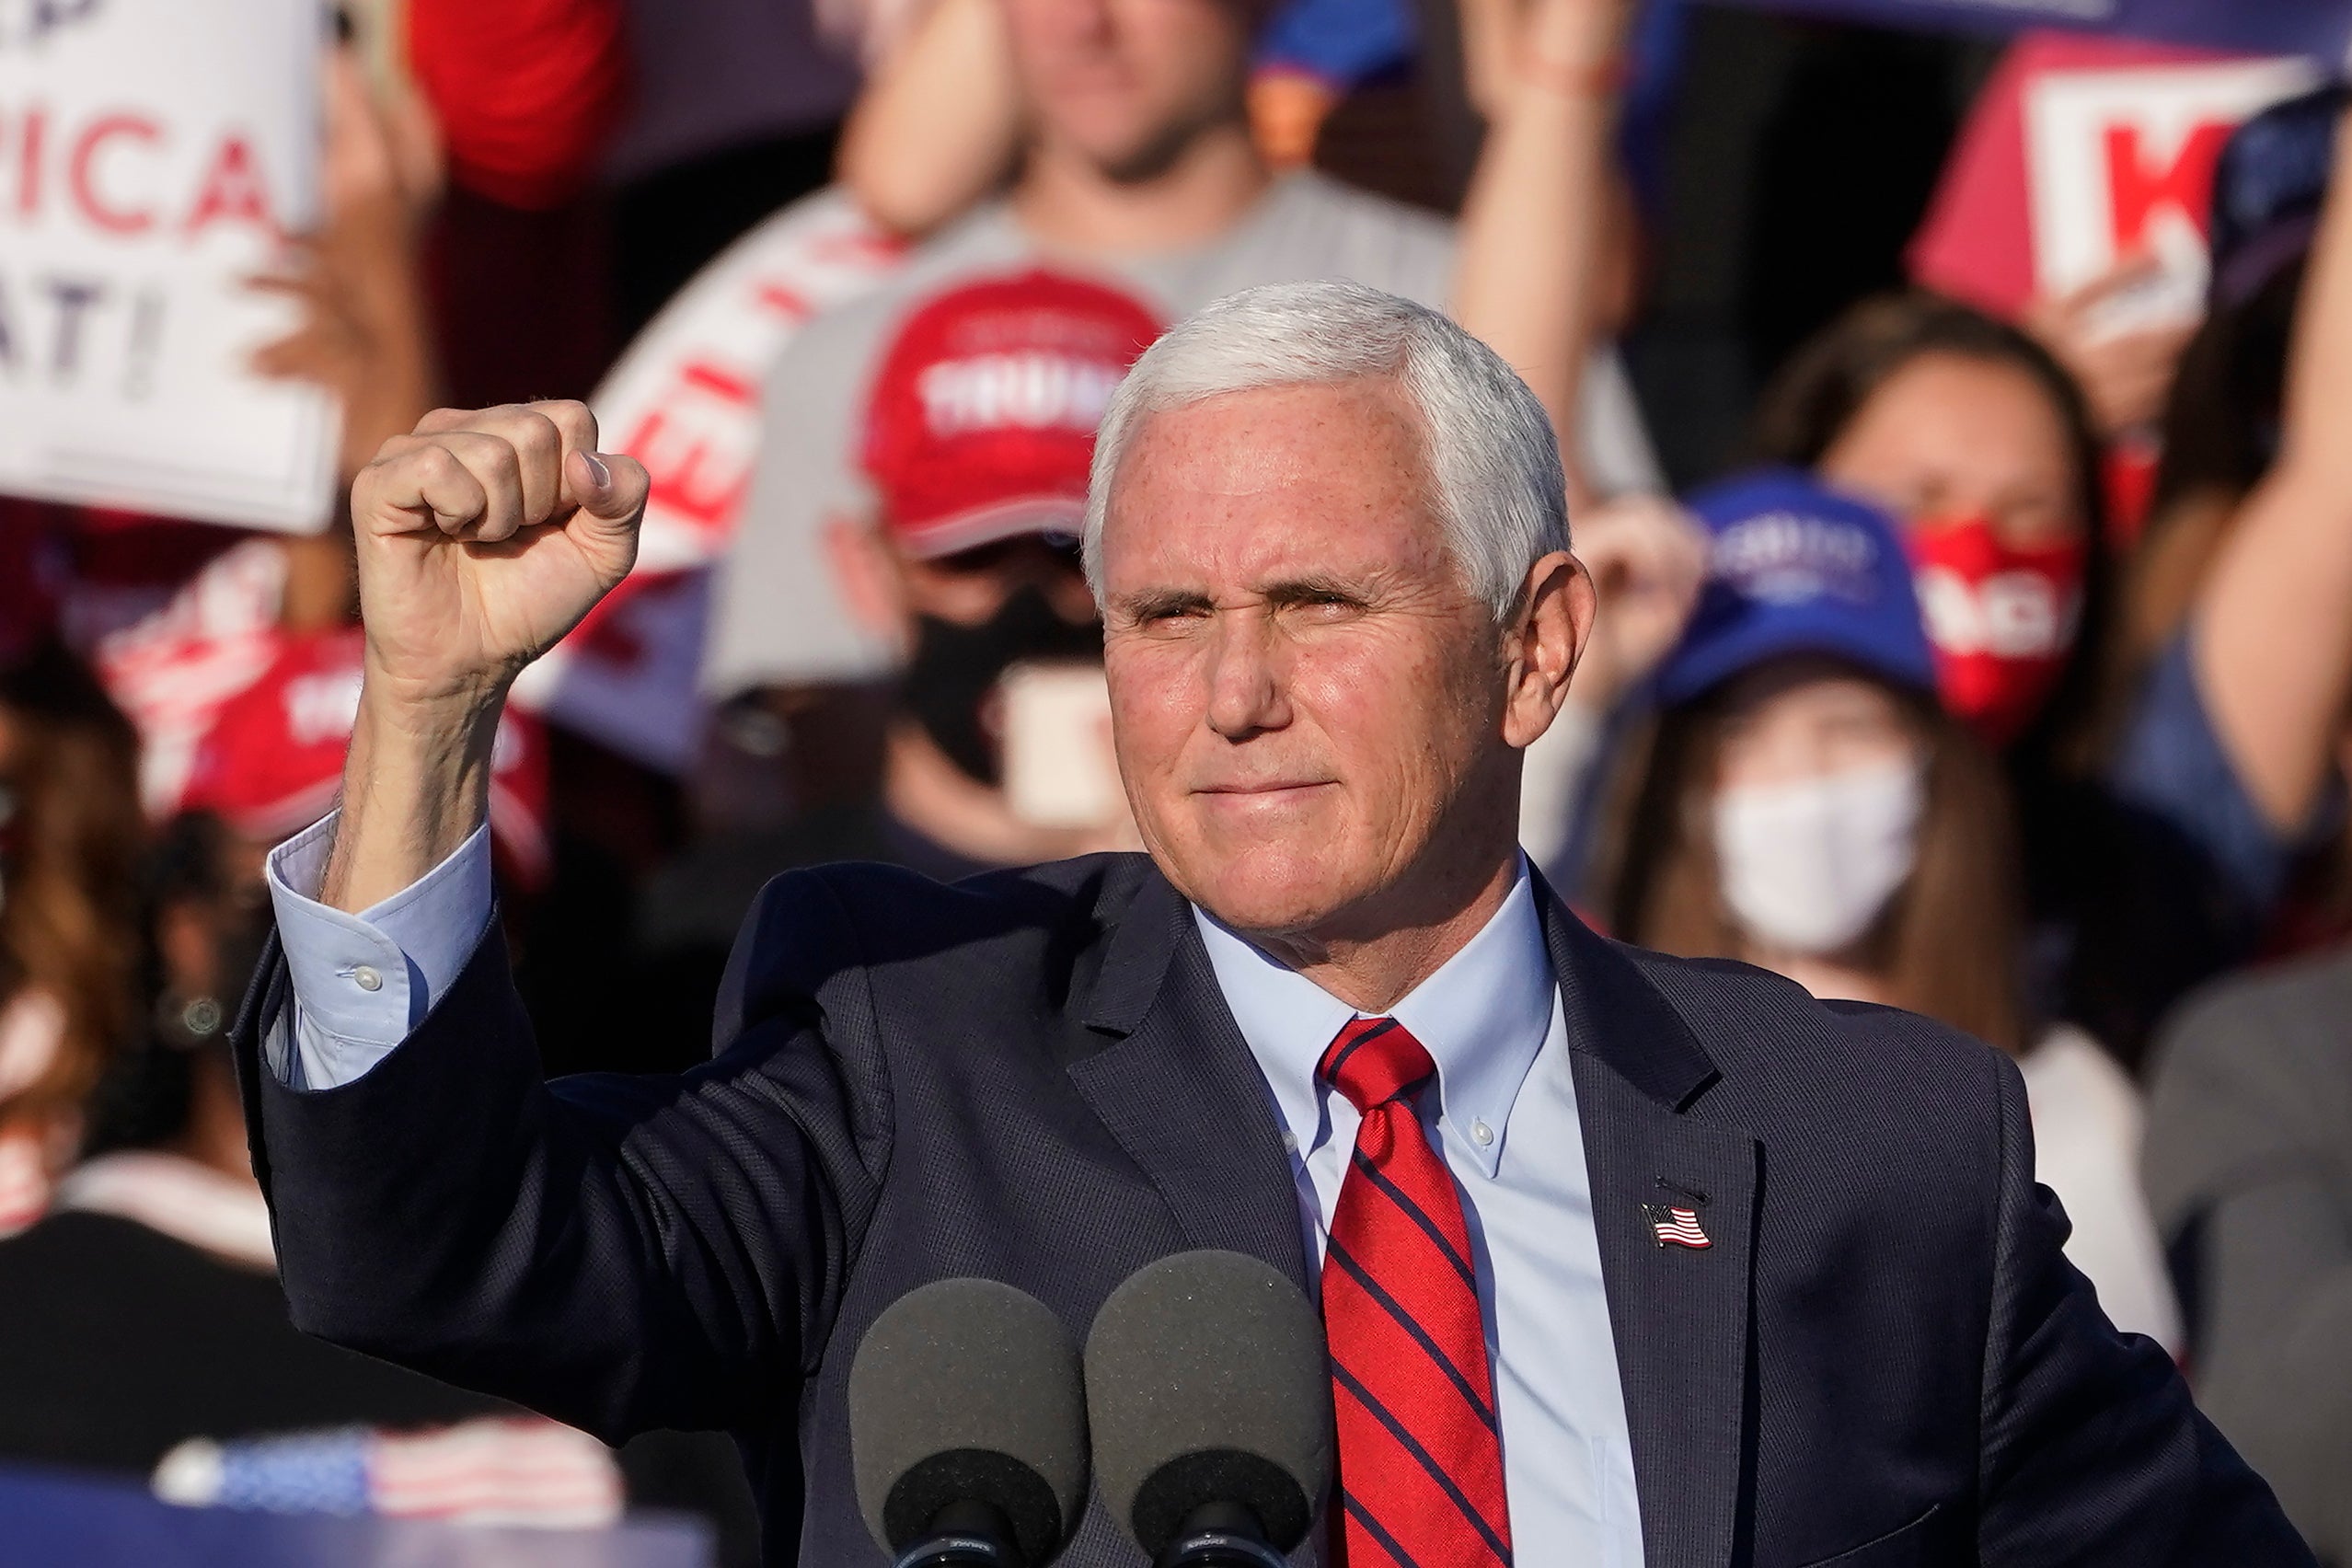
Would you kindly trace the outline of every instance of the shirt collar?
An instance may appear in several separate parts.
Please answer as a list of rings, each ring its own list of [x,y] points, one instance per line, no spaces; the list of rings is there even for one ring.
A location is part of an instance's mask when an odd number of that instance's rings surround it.
[[[1424,1045],[1438,1066],[1442,1113],[1460,1132],[1455,1147],[1492,1178],[1496,1172],[1515,1099],[1549,1033],[1558,993],[1525,860],[1501,907],[1470,940],[1389,1011]],[[1271,1088],[1285,1123],[1304,1149],[1329,1136],[1315,1069],[1324,1049],[1357,1011],[1283,964],[1195,905],[1193,914],[1222,994]],[[1480,1145],[1468,1132],[1481,1121],[1494,1132],[1492,1141]]]

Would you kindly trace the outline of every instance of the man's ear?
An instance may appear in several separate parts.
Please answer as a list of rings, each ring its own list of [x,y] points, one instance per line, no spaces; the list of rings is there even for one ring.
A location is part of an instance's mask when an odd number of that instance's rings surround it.
[[[1523,582],[1516,617],[1505,635],[1506,686],[1502,737],[1511,745],[1523,749],[1545,733],[1565,700],[1574,674],[1591,633],[1597,600],[1590,574],[1571,553],[1552,552],[1533,564]]]

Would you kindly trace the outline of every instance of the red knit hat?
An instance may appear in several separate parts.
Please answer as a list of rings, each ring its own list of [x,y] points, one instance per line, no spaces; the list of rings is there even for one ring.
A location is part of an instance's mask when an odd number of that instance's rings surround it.
[[[927,559],[1027,534],[1078,531],[1084,509],[1095,431],[1115,386],[1161,329],[1153,316],[1128,295],[1096,282],[1034,270],[959,286],[931,298],[907,317],[880,362],[867,413],[863,464],[881,494],[884,525],[909,553]]]
[[[265,840],[283,837],[323,815],[335,802],[360,699],[363,632],[356,628],[291,639],[260,678],[220,709],[199,745],[180,809],[213,811],[244,837]],[[490,805],[493,846],[506,870],[527,885],[542,880],[548,867],[547,755],[544,732],[536,719],[510,708],[501,719],[492,755]]]

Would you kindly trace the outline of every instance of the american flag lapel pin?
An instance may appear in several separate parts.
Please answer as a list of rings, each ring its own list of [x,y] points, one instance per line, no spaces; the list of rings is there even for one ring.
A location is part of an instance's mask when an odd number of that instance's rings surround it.
[[[1675,1204],[1645,1204],[1641,1206],[1658,1247],[1678,1246],[1694,1250],[1706,1250],[1713,1243],[1700,1222],[1696,1207]],[[1704,1203],[1704,1198],[1678,1186],[1675,1191],[1689,1197],[1695,1205]]]

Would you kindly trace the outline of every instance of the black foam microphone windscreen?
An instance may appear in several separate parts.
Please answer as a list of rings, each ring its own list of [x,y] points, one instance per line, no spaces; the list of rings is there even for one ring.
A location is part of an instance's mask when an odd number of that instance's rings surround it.
[[[1084,1355],[1097,1485],[1113,1516],[1126,1524],[1147,1553],[1158,1556],[1191,1515],[1206,1505],[1240,1505],[1255,1514],[1270,1544],[1286,1553],[1303,1540],[1332,1471],[1332,1421],[1327,1354],[1320,1319],[1295,1284],[1260,1259],[1228,1251],[1201,1251],[1167,1257],[1137,1272],[1113,1292],[1098,1313]]]
[[[851,1366],[847,1394],[854,1474],[862,1516],[886,1551],[900,1552],[933,1531],[942,1510],[960,1503],[995,1507],[1009,1524],[1024,1564],[1049,1562],[1075,1528],[1086,1505],[1088,1471],[1086,1409],[1078,1355],[1058,1318],[1037,1299],[999,1281],[964,1278],[937,1282],[910,1292],[884,1310],[866,1332]]]

